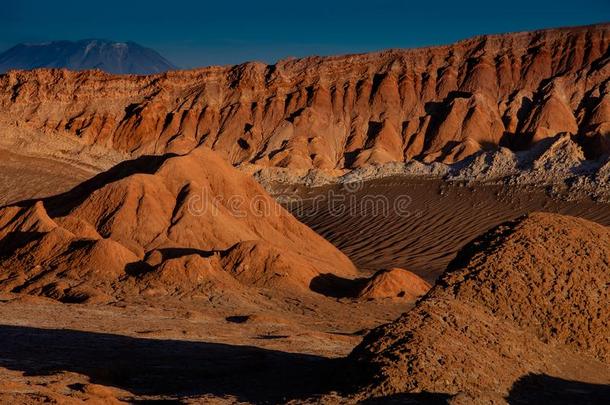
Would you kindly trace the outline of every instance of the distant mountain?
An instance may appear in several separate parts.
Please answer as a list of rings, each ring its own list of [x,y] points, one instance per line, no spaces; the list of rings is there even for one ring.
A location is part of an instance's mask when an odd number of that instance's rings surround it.
[[[176,69],[174,65],[152,49],[141,46],[133,42],[117,42],[95,39],[76,41],[57,41],[34,44],[19,44],[0,54],[0,74],[12,69],[31,69],[44,67],[53,68],[65,68],[73,70],[97,69],[116,74],[154,74]]]

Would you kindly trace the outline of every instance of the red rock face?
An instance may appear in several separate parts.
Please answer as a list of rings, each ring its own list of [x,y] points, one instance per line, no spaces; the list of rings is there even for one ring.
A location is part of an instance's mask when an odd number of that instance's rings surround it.
[[[82,138],[85,142],[140,154],[188,151],[201,144],[209,146],[235,164],[246,162],[290,168],[347,168],[416,158],[428,161],[458,161],[478,151],[503,145],[514,149],[525,148],[542,139],[562,133],[573,133],[592,156],[610,152],[608,102],[610,24],[594,26],[478,37],[447,46],[334,57],[316,57],[283,61],[271,66],[256,62],[226,67],[214,67],[149,76],[112,76],[97,71],[77,72],[58,70],[14,71],[0,77],[0,119]]]

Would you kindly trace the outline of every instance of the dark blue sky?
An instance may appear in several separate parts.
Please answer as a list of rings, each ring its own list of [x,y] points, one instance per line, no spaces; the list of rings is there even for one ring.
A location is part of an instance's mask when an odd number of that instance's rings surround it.
[[[153,48],[181,67],[236,63],[251,60],[273,62],[284,57],[362,52],[388,48],[421,46],[448,43],[478,34],[516,31],[610,21],[610,0],[478,1],[430,1],[356,0],[250,1],[228,0],[207,1],[109,0],[104,1],[70,0],[0,0],[0,52],[19,42],[36,42],[63,39],[103,38],[122,41],[131,40]]]

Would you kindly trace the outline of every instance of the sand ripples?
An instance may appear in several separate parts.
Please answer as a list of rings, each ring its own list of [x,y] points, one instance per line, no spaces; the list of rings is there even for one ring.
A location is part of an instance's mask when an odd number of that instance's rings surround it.
[[[297,210],[293,203],[292,210],[300,220],[311,227],[338,247],[350,257],[361,270],[368,271],[392,267],[404,267],[431,281],[439,275],[461,247],[480,234],[501,223],[533,211],[544,211],[560,213],[585,218],[606,225],[610,225],[610,205],[588,201],[569,202],[551,198],[541,190],[511,189],[494,186],[483,186],[471,187],[452,185],[430,180],[386,179],[367,182],[356,192],[347,191],[340,186],[327,187],[300,193],[308,198],[301,204],[307,206],[312,196],[330,192],[345,196],[344,201],[349,206],[341,216],[322,203],[313,213],[307,210]],[[397,213],[391,210],[377,210],[373,207],[363,205],[366,196],[383,195],[388,201],[388,206],[392,208],[395,200],[406,196],[410,198],[407,212]]]

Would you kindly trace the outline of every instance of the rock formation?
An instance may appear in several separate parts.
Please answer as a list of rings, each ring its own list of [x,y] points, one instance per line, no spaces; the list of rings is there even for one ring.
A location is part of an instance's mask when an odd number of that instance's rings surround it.
[[[212,148],[233,164],[247,163],[296,169],[339,169],[412,160],[453,162],[502,145],[517,151],[564,132],[574,135],[589,158],[610,152],[608,99],[610,24],[477,37],[446,46],[355,55],[284,60],[274,65],[251,63],[226,67],[214,67],[142,77],[114,76],[95,71],[79,72],[56,70],[14,71],[0,77],[0,120],[34,130],[77,137],[84,142],[135,154],[186,153],[201,144]]]
[[[351,356],[358,369],[365,369],[369,384],[363,392],[372,396],[404,392],[428,392],[467,395],[482,402],[481,397],[487,395],[504,397],[518,379],[530,373],[542,373],[570,380],[579,380],[579,373],[607,385],[610,381],[610,298],[608,287],[610,280],[610,230],[606,227],[581,219],[554,214],[534,213],[524,218],[498,227],[465,247],[435,286],[412,310],[393,322],[374,329],[354,351]]]
[[[234,294],[242,285],[308,293],[311,280],[321,274],[332,273],[340,277],[355,278],[356,271],[352,263],[338,250],[283,209],[249,176],[242,174],[209,149],[202,147],[180,156],[172,155],[145,157],[123,163],[63,194],[40,201],[25,202],[0,209],[0,284],[3,290],[45,295],[64,301],[75,302],[121,295],[124,291],[146,294],[181,294],[197,290]]]

